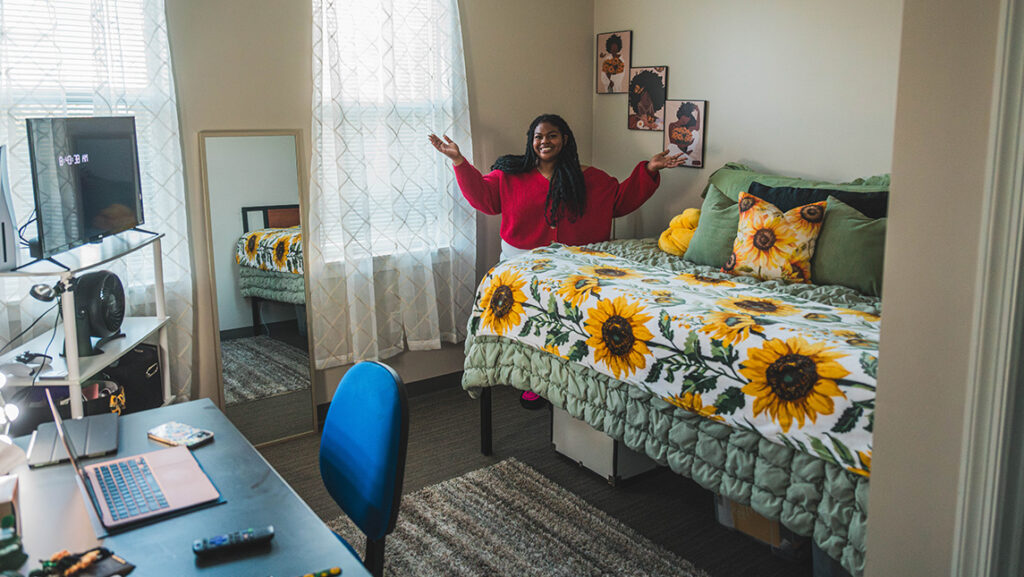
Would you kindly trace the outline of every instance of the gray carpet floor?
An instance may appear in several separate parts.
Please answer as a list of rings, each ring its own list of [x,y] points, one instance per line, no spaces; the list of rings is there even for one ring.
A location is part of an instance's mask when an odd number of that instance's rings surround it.
[[[716,523],[712,494],[688,479],[663,469],[640,476],[616,487],[551,449],[550,410],[526,411],[519,406],[517,392],[506,386],[493,390],[494,456],[486,457],[479,453],[479,404],[457,386],[461,375],[453,375],[448,386],[422,395],[417,383],[410,384],[410,437],[405,484],[405,495],[513,457],[632,529],[716,577],[811,577],[810,558],[794,561],[773,556],[768,546]],[[261,448],[260,452],[326,523],[342,514],[321,484],[318,465],[319,436],[313,435]]]
[[[229,406],[310,388],[309,371],[309,357],[305,351],[269,336],[262,335],[228,340],[221,342],[225,404]]]
[[[509,458],[496,464],[420,490],[404,496],[395,531],[386,539],[385,574],[424,577],[487,577],[497,575],[541,575],[555,577],[590,575],[689,577],[711,577],[687,561],[656,544],[514,458]],[[328,525],[359,550],[364,549],[365,537],[347,517],[342,515]]]

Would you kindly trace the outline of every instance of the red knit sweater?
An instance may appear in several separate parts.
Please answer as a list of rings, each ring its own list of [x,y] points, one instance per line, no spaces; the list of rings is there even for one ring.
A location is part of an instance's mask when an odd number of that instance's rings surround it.
[[[626,215],[640,207],[656,190],[660,182],[660,174],[652,175],[646,170],[646,161],[640,162],[629,177],[621,183],[600,169],[588,167],[583,172],[587,194],[584,214],[571,223],[566,216],[560,218],[556,228],[549,227],[545,219],[545,205],[550,182],[536,169],[527,173],[511,175],[496,170],[484,176],[467,161],[455,167],[457,181],[464,196],[474,208],[489,215],[502,214],[500,236],[504,241],[517,248],[530,249],[548,245],[554,242],[570,245],[579,245],[609,240],[612,218]]]

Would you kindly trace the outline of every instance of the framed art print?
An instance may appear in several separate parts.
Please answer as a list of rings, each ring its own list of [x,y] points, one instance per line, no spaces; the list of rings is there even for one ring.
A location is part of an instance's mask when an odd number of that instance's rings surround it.
[[[625,93],[627,89],[627,83],[631,60],[631,31],[620,31],[597,34],[597,64],[596,91],[600,94]]]
[[[665,119],[665,104],[667,92],[667,83],[668,67],[664,66],[630,68],[630,75],[628,99],[628,128],[634,130],[659,131],[663,130]]]
[[[697,167],[703,167],[703,161],[705,134],[707,101],[701,100],[667,100],[665,104],[665,122],[667,123],[664,134],[664,149],[668,150],[670,155],[684,153],[682,166]]]

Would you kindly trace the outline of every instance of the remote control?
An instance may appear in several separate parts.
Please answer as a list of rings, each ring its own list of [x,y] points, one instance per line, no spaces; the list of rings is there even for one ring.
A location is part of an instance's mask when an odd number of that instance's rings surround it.
[[[194,553],[198,556],[211,556],[225,552],[238,550],[257,546],[269,542],[274,536],[274,526],[268,526],[263,528],[255,529],[251,528],[227,534],[218,535],[193,541],[192,548]]]
[[[334,577],[342,574],[342,570],[338,567],[332,567],[332,568],[320,571],[313,573],[306,573],[298,577]]]

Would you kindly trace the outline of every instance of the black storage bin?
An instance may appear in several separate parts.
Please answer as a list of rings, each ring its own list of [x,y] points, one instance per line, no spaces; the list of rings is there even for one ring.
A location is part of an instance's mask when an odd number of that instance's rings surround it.
[[[125,408],[123,415],[161,406],[163,402],[163,391],[162,378],[158,346],[140,343],[127,352],[122,357],[102,371],[100,375],[103,379],[116,382],[123,387],[125,395]]]
[[[48,389],[56,404],[61,417],[65,419],[70,419],[69,387],[65,386],[44,387],[40,385],[19,389],[9,401],[19,407],[20,413],[17,419],[12,422],[9,434],[13,437],[30,434],[42,423],[54,421],[44,392]],[[94,381],[82,384],[84,390],[94,384],[98,385],[97,398],[83,400],[83,411],[86,416],[108,413],[123,414],[126,401],[125,390],[114,381]]]

